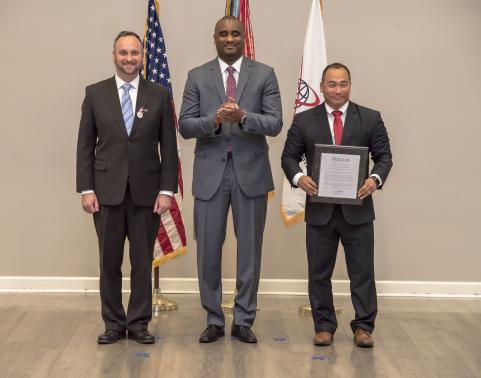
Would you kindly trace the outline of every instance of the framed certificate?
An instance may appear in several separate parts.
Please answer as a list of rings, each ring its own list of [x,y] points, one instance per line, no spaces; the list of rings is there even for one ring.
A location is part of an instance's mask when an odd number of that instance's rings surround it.
[[[315,144],[314,160],[313,165],[312,178],[316,182],[318,189],[317,195],[310,198],[311,202],[318,202],[342,204],[362,205],[363,201],[357,197],[357,193],[367,177],[368,161],[368,147],[367,147]]]

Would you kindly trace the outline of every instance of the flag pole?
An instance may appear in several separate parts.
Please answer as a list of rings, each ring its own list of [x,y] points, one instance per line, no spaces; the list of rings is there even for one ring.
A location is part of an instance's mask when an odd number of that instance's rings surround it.
[[[154,287],[152,291],[152,312],[155,317],[166,311],[170,311],[178,309],[178,304],[174,301],[167,298],[162,294],[160,287],[160,280],[159,265],[185,253],[186,249],[185,231],[182,219],[180,213],[183,190],[181,171],[180,156],[179,159],[179,169],[178,184],[180,195],[177,199],[174,193],[172,200],[172,209],[162,215],[153,256],[154,258],[153,268],[154,272]],[[175,119],[175,125],[177,130],[177,120],[175,116],[175,108],[173,103],[172,90],[163,33],[160,24],[160,10],[158,0],[147,0],[147,15],[144,30],[143,55],[144,57],[142,75],[144,79],[161,85],[169,91],[171,96],[172,108]],[[161,251],[161,257],[156,256],[155,251]],[[175,243],[171,242],[175,239]]]
[[[161,293],[160,284],[160,280],[159,267],[154,267],[154,285],[152,301],[152,312],[154,316],[159,316],[162,312],[177,310],[178,306],[177,302],[171,300],[166,297]]]
[[[304,46],[303,59],[307,51],[320,44],[325,46],[325,41],[322,18],[324,5],[324,0],[313,0],[312,2]],[[312,87],[320,85],[322,71],[327,63],[327,59],[324,48],[324,54],[323,58],[316,57],[322,65],[317,64],[314,68],[316,74],[311,76],[311,71],[313,68],[308,66],[309,62],[303,60],[301,64],[301,79],[304,79],[309,86],[310,83]],[[298,209],[298,213],[288,218],[284,215],[284,223],[289,224],[294,223],[303,218],[304,212],[304,207],[301,212]],[[311,314],[312,310],[310,304],[306,304],[300,305],[298,311],[302,314]],[[320,28],[315,30],[311,30],[311,22],[317,18],[315,17],[319,17],[318,24],[320,24]],[[342,309],[338,308],[335,308],[335,312],[338,316],[342,313]],[[296,114],[305,110],[299,110],[296,108]],[[317,23],[313,21],[312,25],[317,25]],[[314,39],[310,40],[308,35]],[[298,97],[300,89],[298,86]],[[281,207],[281,214],[284,214]],[[303,68],[306,64],[307,69]],[[316,8],[318,4],[320,8]],[[307,43],[309,40],[309,46]]]
[[[233,5],[234,0],[226,0],[225,15],[231,15],[237,17],[242,22],[246,34],[245,38],[244,55],[253,60],[255,60],[254,44],[251,25],[250,20],[250,12],[248,0],[239,1]],[[221,309],[232,312],[235,304],[235,298],[238,293],[237,286],[234,291],[233,296],[229,299],[222,301],[221,305]],[[273,196],[273,192],[269,192],[269,198]],[[260,309],[257,305],[257,311]]]

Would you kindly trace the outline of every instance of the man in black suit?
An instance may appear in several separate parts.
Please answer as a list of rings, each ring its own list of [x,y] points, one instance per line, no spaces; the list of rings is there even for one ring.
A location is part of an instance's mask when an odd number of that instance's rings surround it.
[[[322,75],[321,88],[325,101],[320,105],[296,115],[289,130],[282,157],[282,167],[288,179],[293,186],[297,186],[307,193],[305,218],[306,224],[306,240],[309,275],[309,295],[316,334],[313,341],[315,345],[330,345],[337,327],[337,323],[333,301],[331,279],[335,263],[339,240],[343,243],[348,273],[350,279],[351,297],[355,312],[355,319],[350,322],[356,344],[362,347],[373,347],[372,333],[377,312],[377,303],[374,273],[374,232],[373,228],[374,212],[372,194],[384,184],[392,165],[392,156],[387,132],[379,112],[361,106],[349,101],[351,86],[350,72],[347,67],[339,63],[333,63],[325,68]],[[363,201],[362,206],[350,205],[338,205],[310,202],[309,197],[317,194],[317,186],[311,177],[315,144],[337,144],[368,147],[374,164],[369,176],[359,190],[358,195]],[[307,175],[303,174],[299,165],[304,153],[307,160]]]
[[[100,261],[100,292],[105,332],[98,337],[98,344],[110,344],[124,338],[128,329],[128,337],[144,344],[151,344],[156,341],[147,328],[152,315],[151,268],[155,239],[159,227],[160,215],[171,208],[171,197],[177,189],[178,160],[175,129],[170,98],[167,90],[140,77],[139,73],[143,61],[142,42],[137,34],[123,31],[114,40],[113,58],[116,68],[115,76],[87,87],[82,112],[78,136],[77,157],[77,191],[82,193],[82,208],[93,216],[99,243]],[[129,240],[131,269],[131,294],[126,314],[122,303],[122,273],[123,249],[126,236]]]

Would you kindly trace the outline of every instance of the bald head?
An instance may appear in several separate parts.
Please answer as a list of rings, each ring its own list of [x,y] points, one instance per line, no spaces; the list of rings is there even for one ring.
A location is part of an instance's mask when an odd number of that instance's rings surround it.
[[[244,27],[237,17],[229,16],[225,16],[216,23],[215,29],[214,40],[219,58],[230,65],[237,61],[242,56],[244,48]]]
[[[215,25],[214,35],[216,35],[217,34],[222,23],[227,22],[231,22],[233,23],[242,30],[242,36],[244,36],[244,27],[243,25],[237,17],[229,15],[226,15],[217,21]]]

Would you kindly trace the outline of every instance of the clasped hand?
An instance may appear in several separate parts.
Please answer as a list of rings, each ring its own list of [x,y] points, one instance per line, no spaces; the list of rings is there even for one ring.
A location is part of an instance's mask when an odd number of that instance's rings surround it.
[[[233,98],[229,98],[229,100],[221,105],[216,112],[215,123],[217,127],[224,122],[240,122],[244,115],[244,110],[237,104]]]

